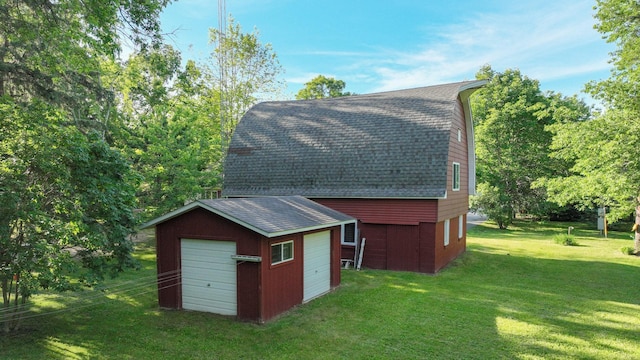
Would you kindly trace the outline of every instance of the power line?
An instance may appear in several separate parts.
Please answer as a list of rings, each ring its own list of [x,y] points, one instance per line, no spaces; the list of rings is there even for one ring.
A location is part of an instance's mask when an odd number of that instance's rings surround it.
[[[179,270],[174,270],[158,275],[144,277],[140,279],[124,282],[109,288],[99,289],[93,290],[92,292],[81,295],[75,300],[65,304],[65,308],[40,312],[36,313],[32,304],[25,304],[7,308],[0,310],[0,324],[11,321],[24,320],[51,315],[71,312],[90,307],[95,307],[115,300],[107,297],[109,295],[116,295],[120,296],[124,295],[135,297],[149,293],[181,285],[181,274]],[[149,280],[150,277],[156,278],[154,280]],[[164,286],[167,282],[172,282]],[[152,286],[152,289],[147,289]]]

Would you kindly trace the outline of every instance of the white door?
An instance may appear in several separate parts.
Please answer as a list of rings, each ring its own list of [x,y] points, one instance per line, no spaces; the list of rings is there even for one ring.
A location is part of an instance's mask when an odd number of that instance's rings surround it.
[[[201,311],[227,315],[237,315],[237,294],[236,261],[230,257],[236,254],[236,243],[229,241],[218,241],[181,239],[182,287],[182,309]]]
[[[304,272],[303,301],[306,302],[327,292],[330,291],[330,267],[331,263],[330,252],[331,238],[330,231],[325,231],[304,236]]]

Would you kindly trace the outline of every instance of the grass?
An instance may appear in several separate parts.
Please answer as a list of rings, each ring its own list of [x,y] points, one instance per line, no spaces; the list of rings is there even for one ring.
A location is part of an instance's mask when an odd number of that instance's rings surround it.
[[[502,231],[489,224],[471,229],[468,239],[468,251],[450,266],[435,276],[403,272],[344,270],[342,285],[337,291],[299,307],[264,325],[237,322],[225,317],[195,312],[158,310],[154,288],[149,280],[155,276],[155,264],[152,249],[144,248],[137,253],[144,269],[130,272],[109,284],[104,292],[85,292],[70,294],[44,294],[36,296],[33,312],[42,316],[27,318],[23,332],[0,337],[0,359],[7,359],[330,359],[567,359],[640,359],[640,288],[638,284],[640,257],[622,255],[620,248],[632,244],[628,233],[610,233],[606,240],[583,224],[517,222],[510,230]],[[575,227],[572,233],[580,246],[560,246],[552,238],[569,226]]]

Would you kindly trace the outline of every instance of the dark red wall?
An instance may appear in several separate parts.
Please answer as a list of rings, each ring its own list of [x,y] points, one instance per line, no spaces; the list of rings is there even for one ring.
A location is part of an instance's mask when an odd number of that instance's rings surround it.
[[[156,225],[157,266],[159,279],[158,299],[160,307],[182,309],[180,278],[175,276],[181,268],[180,257],[180,239],[183,238],[224,241],[236,241],[237,254],[261,256],[260,245],[262,236],[239,225],[203,209],[197,208],[189,212]],[[242,319],[256,319],[259,315],[259,274],[260,270],[256,263],[240,263],[237,268],[238,298],[238,317]],[[171,280],[163,281],[164,277]]]
[[[261,281],[263,298],[261,309],[261,316],[260,321],[265,321],[289,309],[298,304],[302,303],[303,291],[303,243],[301,234],[295,234],[276,238],[263,242],[262,250],[263,256]],[[275,265],[271,265],[270,256],[270,250],[271,244],[290,240],[294,240],[294,259],[287,262]]]
[[[466,223],[464,223],[464,236],[458,240],[458,216],[464,213],[462,222],[466,222],[466,216],[468,195],[456,193],[447,199],[435,200],[391,199],[313,199],[318,202],[359,219],[360,238],[366,238],[366,242],[362,265],[368,268],[435,273],[463,252],[466,246]],[[450,244],[445,247],[443,237],[444,221],[436,221],[440,216],[440,211],[444,212],[444,219],[450,219]],[[342,245],[342,258],[353,258],[354,246]]]
[[[304,290],[303,276],[304,270],[304,236],[313,232],[306,232],[269,239],[263,242],[262,249],[263,256],[261,281],[263,301],[261,307],[261,316],[259,321],[266,321],[297,305],[302,303]],[[340,227],[326,228],[318,231],[331,231],[331,268],[330,279],[331,289],[340,285]],[[270,250],[271,244],[290,240],[294,240],[294,260],[275,265],[270,264]]]
[[[446,247],[444,244],[444,221],[436,224],[434,271],[432,272],[437,272],[448,264],[466,250],[466,215],[463,215],[463,235],[460,239],[458,236],[458,217],[450,219],[449,239],[449,243]]]
[[[438,200],[432,199],[359,199],[320,199],[314,198],[313,200],[319,203],[354,217],[365,223],[380,224],[415,225],[421,222],[436,222],[438,207]]]

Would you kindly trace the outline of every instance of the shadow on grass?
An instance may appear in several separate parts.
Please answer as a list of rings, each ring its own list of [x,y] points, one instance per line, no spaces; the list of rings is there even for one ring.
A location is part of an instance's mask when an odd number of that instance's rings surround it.
[[[295,309],[274,321],[261,326],[238,322],[226,317],[194,312],[157,310],[155,293],[101,298],[101,303],[95,306],[32,320],[28,325],[31,331],[0,339],[0,358],[45,358],[64,359],[101,358],[149,359],[158,358],[186,359],[201,358],[259,358],[264,359],[287,358],[411,359],[566,358],[639,358],[637,336],[640,293],[637,284],[638,266],[604,261],[559,260],[496,252],[496,248],[472,245],[469,251],[436,276],[412,273],[368,270],[359,271],[343,270],[343,285],[336,291]],[[144,272],[127,274],[128,278],[154,272],[146,267]],[[59,301],[74,306],[69,298]]]

